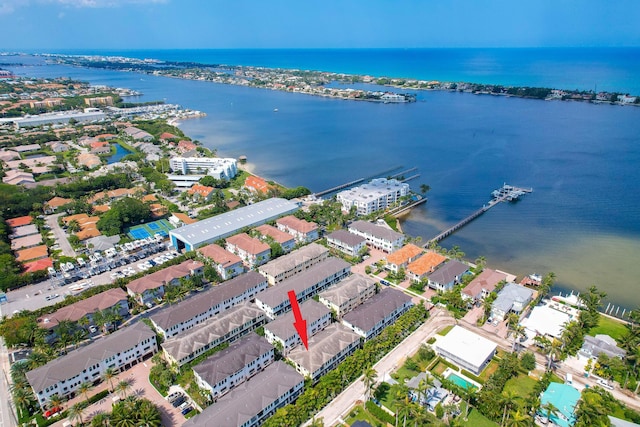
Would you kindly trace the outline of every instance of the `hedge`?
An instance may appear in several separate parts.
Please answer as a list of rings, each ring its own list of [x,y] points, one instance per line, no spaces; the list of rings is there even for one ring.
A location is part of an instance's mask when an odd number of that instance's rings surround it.
[[[390,424],[395,424],[395,417],[394,417],[377,405],[371,401],[367,401],[365,404],[365,408],[375,417],[381,421]]]

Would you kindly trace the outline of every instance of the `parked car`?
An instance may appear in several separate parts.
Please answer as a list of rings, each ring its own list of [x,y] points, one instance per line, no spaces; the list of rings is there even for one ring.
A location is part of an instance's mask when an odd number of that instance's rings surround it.
[[[181,395],[180,397],[173,402],[172,401],[172,406],[176,408],[183,404],[185,401],[185,397]]]
[[[188,406],[181,410],[182,415],[185,415],[193,410],[194,409],[190,406]]]
[[[62,411],[62,408],[60,407],[53,407],[53,408],[46,410],[43,415],[46,418],[48,418]]]

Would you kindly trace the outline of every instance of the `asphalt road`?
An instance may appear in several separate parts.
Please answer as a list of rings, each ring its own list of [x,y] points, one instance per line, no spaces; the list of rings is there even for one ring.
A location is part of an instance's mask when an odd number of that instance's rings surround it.
[[[63,255],[75,258],[76,254],[69,242],[66,234],[58,224],[58,218],[63,215],[67,214],[59,213],[47,216],[45,220],[46,224],[50,227],[50,232],[53,233],[55,241],[59,245]]]

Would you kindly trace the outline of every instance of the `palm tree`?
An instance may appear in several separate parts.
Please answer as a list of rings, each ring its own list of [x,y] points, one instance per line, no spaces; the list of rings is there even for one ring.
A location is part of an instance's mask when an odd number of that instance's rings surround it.
[[[85,399],[88,403],[89,398],[88,394],[93,388],[92,383],[88,382],[85,381],[79,385],[78,390],[80,394],[84,394],[85,398]]]
[[[109,426],[109,415],[106,413],[101,412],[101,413],[96,414],[91,420],[91,426],[94,427],[105,427]]]
[[[19,418],[22,418],[23,412],[29,408],[34,402],[33,394],[25,388],[20,387],[16,388],[14,383],[12,387],[12,391],[13,399],[15,405],[19,412]]]
[[[509,412],[515,405],[517,401],[518,397],[514,390],[504,390],[501,395],[501,404],[503,407],[503,415],[502,419],[501,426],[505,426],[505,421],[508,420]]]
[[[313,417],[310,424],[309,423],[309,427],[324,427],[324,423],[323,418],[319,418],[317,419],[314,417]]]
[[[406,427],[406,419],[408,415],[410,409],[409,390],[407,386],[403,385],[399,385],[396,394],[396,427],[397,427],[399,416],[403,415],[404,420],[403,423],[403,427]]]
[[[545,403],[547,404],[542,405],[540,409],[542,410],[545,416],[546,420],[545,424],[547,424],[550,422],[550,418],[551,416],[555,416],[557,415],[559,411],[557,407],[550,402]]]
[[[125,398],[127,394],[131,387],[130,383],[126,380],[122,380],[117,384],[116,388],[119,394],[121,393],[123,398]]]
[[[146,399],[138,399],[136,403],[137,403],[137,417],[138,425],[149,427],[160,427],[162,424],[161,415],[157,407],[150,401]]]
[[[530,427],[532,419],[528,414],[520,412],[520,409],[519,409],[512,413],[512,418],[509,420],[508,425],[510,427]]]
[[[371,387],[375,384],[377,377],[377,371],[370,367],[364,369],[362,380],[365,386],[365,401],[369,400],[371,396]]]
[[[73,405],[68,409],[68,416],[71,421],[72,422],[76,420],[79,420],[79,424],[82,425],[83,421],[84,409],[80,403],[77,403]]]
[[[116,375],[116,373],[114,369],[110,367],[108,367],[104,372],[102,375],[103,380],[108,381],[110,385],[110,389],[113,390],[113,385],[112,381],[113,379]]]
[[[49,398],[48,405],[49,408],[54,408],[61,407],[63,403],[65,400],[57,394],[54,394]]]

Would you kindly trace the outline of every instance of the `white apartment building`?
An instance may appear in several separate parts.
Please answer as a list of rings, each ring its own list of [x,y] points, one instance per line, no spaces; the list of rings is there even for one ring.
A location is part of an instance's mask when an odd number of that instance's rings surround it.
[[[337,318],[342,318],[343,316],[375,295],[377,286],[375,281],[369,277],[358,274],[354,274],[330,287],[319,294],[319,302],[323,304],[328,308],[336,313]]]
[[[179,335],[166,340],[162,345],[165,357],[171,362],[182,366],[209,350],[225,342],[231,342],[256,329],[265,323],[266,317],[263,312],[250,303],[246,302],[227,310],[203,323],[198,328],[193,328]]]
[[[304,377],[293,368],[282,361],[278,361],[273,363],[251,379],[251,381],[245,382],[207,408],[200,414],[188,420],[181,427],[258,427],[279,408],[293,402],[304,390]]]
[[[278,316],[285,313],[291,309],[288,292],[293,290],[295,292],[298,302],[302,302],[312,297],[330,286],[346,277],[350,274],[351,265],[344,260],[333,257],[329,257],[324,261],[313,266],[304,272],[292,277],[273,287],[271,287],[257,295],[255,301],[257,306],[265,312],[270,319],[274,319]]]
[[[314,336],[309,338],[309,350],[299,347],[291,351],[287,358],[294,363],[297,371],[315,383],[324,375],[335,368],[347,357],[356,351],[360,344],[361,340],[360,336],[343,325],[335,322]]]
[[[224,179],[229,180],[236,176],[237,172],[237,159],[229,158],[186,157],[174,157],[170,159],[170,167],[173,172],[178,172],[183,175],[196,174],[205,174],[213,177],[217,179]]]
[[[72,394],[76,394],[81,384],[87,382],[92,383],[100,379],[108,367],[118,372],[128,369],[157,352],[158,349],[155,332],[141,321],[99,339],[88,345],[77,349],[40,367],[27,372],[26,376],[36,396],[41,407],[45,408],[53,395],[57,395],[63,398],[70,398]]]
[[[268,323],[264,327],[265,337],[270,343],[280,348],[283,355],[286,355],[295,347],[302,344],[301,340],[294,326],[295,319],[293,313],[289,312]],[[331,311],[322,304],[313,300],[307,300],[299,306],[307,323],[307,336],[311,337],[326,327],[331,323]]]
[[[289,254],[282,256],[259,267],[258,272],[266,277],[270,285],[273,286],[307,269],[316,264],[325,260],[329,255],[329,250],[323,246],[315,243],[312,243],[295,250]]]
[[[201,323],[243,302],[252,300],[257,294],[268,287],[266,279],[261,275],[255,272],[248,272],[205,291],[197,294],[176,304],[168,306],[149,317],[156,329],[165,339],[170,338],[184,332]]]
[[[348,231],[359,236],[363,237],[367,240],[367,244],[372,247],[381,250],[385,252],[390,253],[402,247],[406,237],[401,233],[392,230],[386,227],[377,225],[366,221],[355,221],[348,225]]]
[[[209,391],[211,398],[215,401],[236,387],[263,370],[275,360],[274,347],[263,338],[253,332],[232,344],[227,348],[211,356],[201,363],[193,367],[196,382],[201,388]]]
[[[345,230],[337,230],[326,236],[328,246],[337,249],[350,256],[355,257],[359,255],[361,250],[366,247],[366,239],[363,237],[349,232]]]
[[[413,305],[410,297],[401,291],[390,288],[384,288],[377,294],[352,311],[343,316],[342,320],[342,324],[367,340],[376,336],[385,328],[394,322]]]
[[[343,191],[339,192],[336,197],[338,202],[342,204],[343,211],[348,212],[355,206],[357,210],[357,215],[368,215],[379,210],[383,210],[399,201],[400,198],[409,194],[410,189],[409,184],[401,182],[395,179],[378,178],[370,181],[369,183]]]

